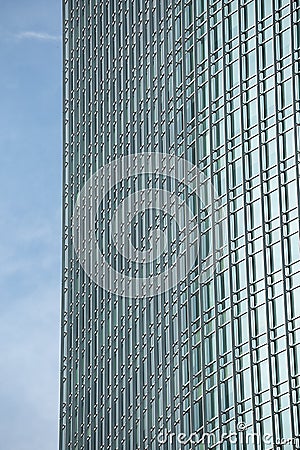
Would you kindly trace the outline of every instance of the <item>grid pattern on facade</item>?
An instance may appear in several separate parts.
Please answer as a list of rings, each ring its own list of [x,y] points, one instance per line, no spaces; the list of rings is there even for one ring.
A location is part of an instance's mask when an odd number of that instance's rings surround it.
[[[64,261],[62,323],[63,327],[60,449],[159,449],[157,435],[166,428],[170,434],[213,433],[215,440],[203,446],[187,443],[181,449],[245,449],[270,448],[262,440],[269,433],[277,443],[273,450],[300,448],[296,441],[284,444],[284,439],[300,437],[300,305],[299,219],[300,59],[300,3],[294,0],[203,0],[158,2],[153,0],[64,0]],[[121,299],[94,285],[81,268],[75,255],[70,236],[70,223],[77,195],[85,181],[100,167],[121,156],[142,151],[173,153],[197,165],[216,189],[219,201],[226,206],[228,223],[228,252],[216,261],[216,273],[204,283],[199,283],[199,271],[196,266],[175,289],[158,297],[138,299]],[[144,182],[159,188],[164,181],[150,178],[125,182],[112,191],[99,218],[100,242],[115,260],[105,224],[112,217],[114,204]],[[218,443],[223,432],[235,432],[240,421],[248,425],[247,432],[257,435],[253,443]],[[142,236],[153,228],[155,220],[150,215],[143,224],[133,227]],[[203,237],[213,235],[213,224],[201,215],[200,226]],[[138,273],[146,268],[129,266],[123,270]],[[174,450],[175,438],[160,447]],[[168,226],[167,217],[159,217],[160,226]],[[159,268],[169,263],[162,257]]]

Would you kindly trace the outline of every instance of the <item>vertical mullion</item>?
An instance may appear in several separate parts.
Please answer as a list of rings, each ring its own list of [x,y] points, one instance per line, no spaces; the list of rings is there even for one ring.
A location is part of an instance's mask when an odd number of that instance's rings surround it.
[[[277,159],[277,167],[278,173],[277,177],[278,181],[279,201],[279,216],[281,235],[281,262],[282,266],[281,270],[283,279],[283,295],[284,301],[285,325],[285,334],[287,349],[286,353],[288,352],[289,346],[288,319],[287,298],[286,267],[284,254],[285,250],[283,232],[284,228],[283,219],[282,192],[280,188],[281,184],[280,155],[279,142],[279,116],[278,93],[278,89],[275,88],[275,105],[276,127],[276,137]],[[287,367],[289,391],[289,403],[291,426],[293,437],[295,434],[294,416],[292,407],[291,364],[290,358],[287,357]],[[274,61],[273,68],[274,66],[275,87],[278,82],[277,58],[276,45],[276,40],[277,36],[276,33],[275,10],[275,0],[272,0],[273,12],[273,43]],[[267,316],[268,324],[268,329],[270,332],[270,323]],[[271,406],[273,406],[272,410],[274,411],[274,399]],[[270,334],[269,336],[269,346],[270,344]],[[278,358],[274,354],[273,358]]]
[[[269,372],[268,374],[270,386],[269,390],[271,399],[271,411],[274,411],[274,401],[272,389],[272,369],[270,353],[270,323],[268,311],[269,306],[268,295],[267,297],[268,289],[267,290],[268,285],[266,272],[267,264],[267,259],[266,255],[267,247],[266,235],[265,206],[264,202],[265,198],[264,194],[263,177],[263,162],[262,153],[260,150],[259,154],[260,166],[260,181],[261,193],[262,227],[264,247],[263,253],[264,265],[264,280],[265,292],[266,316],[267,323],[268,329],[268,352]],[[256,0],[256,7],[255,11],[256,17],[255,23],[256,33],[256,40],[257,62],[256,72],[257,86],[258,110],[258,123],[259,133],[258,137],[259,141],[259,148],[262,149],[262,139],[261,116],[261,110],[259,101],[260,97],[260,78],[259,51],[260,47],[259,40],[259,34],[258,25],[260,22],[258,18],[258,2],[261,0]],[[272,423],[272,435],[276,437],[275,419],[273,415],[271,419]]]
[[[229,265],[229,273],[228,280],[229,284],[230,306],[230,311],[231,343],[232,347],[231,351],[231,355],[233,367],[233,386],[234,390],[233,394],[235,399],[234,403],[235,419],[236,423],[238,422],[238,418],[237,389],[237,373],[235,357],[235,349],[236,351],[234,333],[234,312],[233,291],[232,280],[231,276],[232,272],[231,245],[230,216],[230,206],[229,183],[229,169],[228,146],[228,133],[226,123],[227,112],[226,87],[226,83],[227,79],[226,74],[227,70],[226,63],[226,52],[224,47],[223,49],[223,87],[224,109],[224,141],[226,165],[226,178],[227,192],[226,196],[227,234],[227,246]],[[222,33],[223,41],[224,45],[226,41],[225,30],[225,7],[224,0],[222,0],[222,14],[223,28]],[[238,441],[237,443],[238,449],[240,448]]]

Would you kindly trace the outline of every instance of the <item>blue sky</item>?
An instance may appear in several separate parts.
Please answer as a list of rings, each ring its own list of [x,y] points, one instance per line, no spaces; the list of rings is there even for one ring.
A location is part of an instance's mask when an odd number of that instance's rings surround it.
[[[1,197],[0,226],[0,388],[0,448],[4,450],[57,450],[59,385],[58,380],[59,369],[61,221],[61,60],[61,0],[0,0],[0,147],[1,151],[0,178]]]

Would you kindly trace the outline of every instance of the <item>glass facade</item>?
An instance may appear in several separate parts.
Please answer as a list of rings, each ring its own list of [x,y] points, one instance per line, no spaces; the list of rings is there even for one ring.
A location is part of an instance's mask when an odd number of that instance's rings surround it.
[[[62,334],[60,450],[213,449],[300,449],[300,257],[299,253],[300,61],[300,2],[293,0],[64,0],[64,180]],[[201,256],[175,287],[158,295],[131,298],[109,292],[95,283],[83,269],[73,246],[71,229],[77,196],[89,178],[100,168],[123,156],[142,152],[173,154],[195,165],[214,188],[211,218],[200,205],[194,205],[203,242],[214,241],[219,222],[214,217],[219,204],[226,208],[226,250],[214,256],[215,269],[206,280],[201,279],[199,267],[209,252],[203,243]],[[135,277],[163,272],[170,265],[178,243],[178,236],[167,215],[148,213],[131,221],[133,245],[143,251],[147,249],[147,234],[158,228],[168,229],[169,246],[154,263],[124,262],[114,248],[108,224],[113,219],[114,207],[132,193],[146,186],[172,191],[190,201],[189,192],[170,179],[147,174],[142,177],[123,178],[107,195],[97,217],[97,235],[100,248],[119,271]],[[124,242],[128,238],[120,223],[119,232]]]

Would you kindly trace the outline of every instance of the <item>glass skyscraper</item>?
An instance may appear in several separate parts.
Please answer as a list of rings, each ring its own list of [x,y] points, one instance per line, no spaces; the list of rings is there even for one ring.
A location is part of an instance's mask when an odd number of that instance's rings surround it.
[[[62,330],[60,450],[233,449],[300,449],[300,275],[299,228],[300,206],[299,178],[300,138],[300,1],[292,0],[64,0],[64,173]]]

